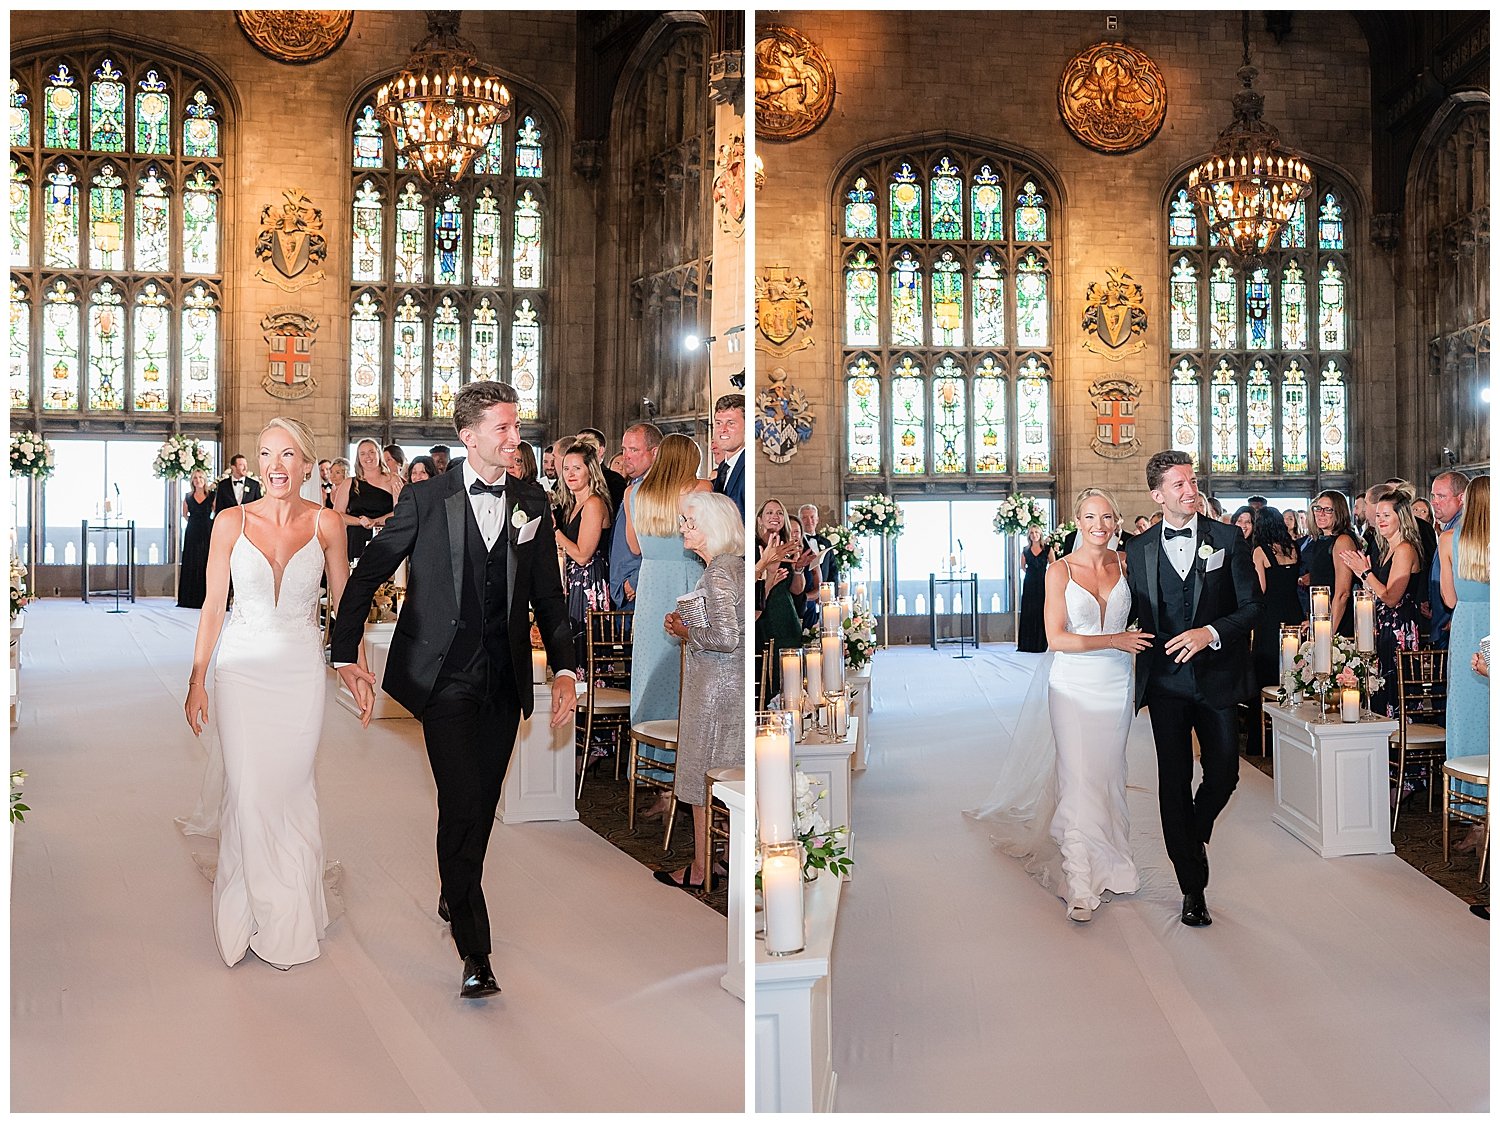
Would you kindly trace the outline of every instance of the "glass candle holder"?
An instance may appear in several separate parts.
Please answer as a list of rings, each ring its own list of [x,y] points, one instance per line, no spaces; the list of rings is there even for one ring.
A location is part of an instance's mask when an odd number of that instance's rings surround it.
[[[789,711],[801,710],[803,695],[803,666],[801,649],[783,650],[779,655],[780,663],[782,708]]]
[[[1311,586],[1309,592],[1310,618],[1315,619],[1329,619],[1331,615],[1331,589],[1327,586]]]
[[[767,953],[773,956],[789,956],[803,951],[806,947],[804,898],[801,848],[796,842],[777,844],[766,844],[762,846],[761,880],[765,919],[765,942]]]
[[[794,774],[792,756],[793,734],[792,715],[785,711],[759,711],[756,715],[754,748],[756,802],[759,838],[766,844],[795,842]]]
[[[1374,595],[1366,589],[1356,589],[1353,593],[1355,647],[1358,652],[1368,654],[1375,652]]]
[[[1294,669],[1295,659],[1300,647],[1301,639],[1301,630],[1298,625],[1282,624],[1280,628],[1280,671],[1283,677],[1292,673]]]

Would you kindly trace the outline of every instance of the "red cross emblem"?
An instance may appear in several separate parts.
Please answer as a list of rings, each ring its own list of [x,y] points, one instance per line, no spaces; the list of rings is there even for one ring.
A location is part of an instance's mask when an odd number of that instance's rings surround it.
[[[306,336],[274,336],[273,348],[269,354],[271,378],[283,380],[288,387],[298,381],[305,381],[310,375],[310,343]]]
[[[1134,402],[1122,399],[1109,399],[1095,402],[1098,414],[1096,421],[1098,438],[1112,445],[1124,445],[1134,438],[1135,423],[1133,413]]]

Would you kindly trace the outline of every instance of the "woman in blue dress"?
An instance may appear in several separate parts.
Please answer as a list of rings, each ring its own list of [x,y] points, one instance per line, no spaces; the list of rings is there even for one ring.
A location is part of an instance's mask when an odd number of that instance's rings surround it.
[[[1453,612],[1449,637],[1449,689],[1446,752],[1448,758],[1489,754],[1489,711],[1488,682],[1472,665],[1481,640],[1489,631],[1489,475],[1482,475],[1471,480],[1465,492],[1461,524],[1442,534],[1439,545],[1441,596]],[[1483,836],[1477,826],[1456,848],[1461,851],[1473,850]],[[1459,784],[1460,790],[1480,791],[1471,785]]]

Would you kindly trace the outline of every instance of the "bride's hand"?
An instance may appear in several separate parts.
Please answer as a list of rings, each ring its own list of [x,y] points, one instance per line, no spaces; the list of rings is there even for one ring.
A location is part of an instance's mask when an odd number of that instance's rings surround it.
[[[184,707],[186,719],[195,736],[200,735],[202,730],[208,719],[208,699],[206,689],[201,683],[190,683]]]
[[[1121,651],[1133,654],[1137,654],[1149,648],[1155,635],[1141,631],[1127,631],[1113,635],[1113,646]]]

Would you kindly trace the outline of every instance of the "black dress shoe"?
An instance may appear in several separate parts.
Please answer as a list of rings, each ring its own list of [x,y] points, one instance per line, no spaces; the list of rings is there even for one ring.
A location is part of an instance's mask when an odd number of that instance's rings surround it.
[[[1212,921],[1202,892],[1184,894],[1181,918],[1182,923],[1188,926],[1197,927],[1209,926]]]
[[[447,922],[451,922],[450,914],[444,897],[440,895],[439,901],[437,907],[437,914],[442,921]]]
[[[493,974],[487,954],[477,956],[465,956],[463,962],[463,975],[460,996],[467,999],[476,999],[499,993],[500,989]]]
[[[654,871],[654,879],[663,884],[675,887],[691,892],[701,892],[705,885],[701,882],[695,884],[688,882],[689,869],[685,868],[681,872],[681,878],[680,882],[670,871],[662,870]]]

